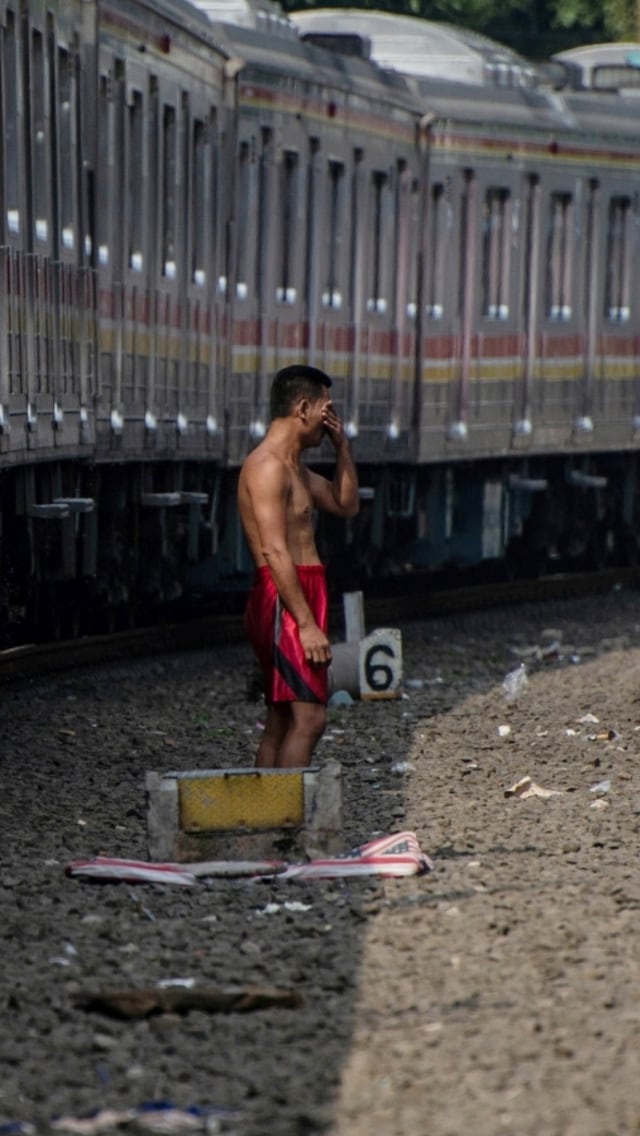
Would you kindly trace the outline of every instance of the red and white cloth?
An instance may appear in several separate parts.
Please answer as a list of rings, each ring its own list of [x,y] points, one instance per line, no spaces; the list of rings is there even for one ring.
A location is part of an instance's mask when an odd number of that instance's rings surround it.
[[[409,831],[376,839],[334,858],[316,859],[304,864],[291,865],[280,874],[280,878],[288,879],[339,878],[350,878],[375,875],[386,877],[399,877],[425,874],[434,869],[434,864],[422,850],[414,833]]]
[[[314,859],[307,863],[294,864],[278,861],[243,862],[223,861],[182,865],[174,863],[156,863],[99,856],[91,859],[70,861],[64,871],[71,877],[83,877],[106,881],[164,883],[191,886],[200,878],[219,876],[276,876],[283,879],[348,878],[369,876],[400,877],[424,874],[434,869],[434,864],[420,847],[415,833],[407,832],[381,837],[333,858]]]

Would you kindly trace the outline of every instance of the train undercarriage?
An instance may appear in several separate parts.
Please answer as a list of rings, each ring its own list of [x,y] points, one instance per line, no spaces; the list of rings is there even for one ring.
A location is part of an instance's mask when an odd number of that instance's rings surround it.
[[[147,624],[184,613],[195,614],[202,604],[228,611],[242,606],[253,573],[235,507],[235,471],[199,462],[97,464],[43,462],[4,471],[0,485],[0,645],[5,648],[29,642],[71,638]],[[317,519],[317,542],[335,595],[356,588],[373,592],[392,587],[430,588],[434,581],[467,582],[493,575],[525,578],[548,573],[633,565],[638,561],[639,502],[635,453],[618,452],[583,456],[542,455],[517,462],[510,459],[467,461],[447,465],[360,467],[361,507],[358,516],[345,523],[324,515]]]

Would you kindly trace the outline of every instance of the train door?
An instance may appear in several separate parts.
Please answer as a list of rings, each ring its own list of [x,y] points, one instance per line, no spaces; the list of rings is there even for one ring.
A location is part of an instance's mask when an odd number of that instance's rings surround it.
[[[218,382],[217,353],[220,340],[220,329],[217,322],[218,307],[216,302],[219,277],[221,273],[218,177],[219,127],[217,109],[205,92],[193,88],[189,100],[183,99],[182,113],[184,118],[182,164],[185,182],[184,203],[184,326],[181,373],[182,413],[197,429],[197,441],[191,436],[190,449],[196,444],[210,454],[221,452],[223,414],[221,386]]]
[[[8,246],[4,254],[8,288],[4,315],[7,337],[9,371],[7,389],[10,404],[9,411],[20,417],[19,448],[53,444],[52,399],[51,309],[47,294],[47,270],[53,258],[53,186],[51,112],[51,86],[53,79],[50,73],[49,29],[42,12],[27,10],[24,17],[7,9],[3,32],[5,77],[4,92],[4,110],[7,135],[5,142],[5,224]]]
[[[89,441],[87,410],[95,384],[96,297],[94,276],[90,261],[90,251],[84,242],[86,231],[86,205],[80,105],[81,61],[79,41],[74,29],[66,42],[58,42],[50,16],[49,41],[49,60],[51,76],[52,165],[53,171],[53,231],[54,261],[48,267],[47,295],[52,314],[50,347],[54,379],[52,418],[56,446]]]
[[[98,427],[101,445],[107,448],[122,446],[131,449],[142,446],[145,410],[153,407],[153,375],[150,363],[148,338],[151,266],[151,202],[152,154],[149,129],[150,113],[149,78],[144,67],[133,61],[102,52],[100,73],[98,127],[102,159],[101,174],[96,190],[96,231],[101,313],[100,356],[100,403]]]
[[[421,216],[420,182],[408,160],[401,158],[397,160],[393,218],[393,247],[394,251],[392,277],[393,326],[391,347],[393,372],[388,414],[385,432],[391,455],[409,460],[414,457],[415,396],[417,339],[419,243]]]
[[[231,338],[231,362],[226,400],[227,430],[227,455],[232,464],[241,461],[251,440],[256,441],[266,433],[268,422],[268,385],[270,364],[269,343],[269,296],[273,289],[274,269],[270,254],[273,237],[272,211],[274,195],[274,135],[270,125],[240,111],[236,158],[236,191],[230,204],[230,227],[232,238],[230,279],[224,282],[227,292],[227,319],[232,321],[227,333]],[[242,106],[243,96],[240,92],[239,99]]]
[[[531,435],[533,427],[532,418],[532,403],[535,378],[535,366],[540,294],[539,278],[540,270],[540,182],[537,174],[527,174],[522,184],[520,281],[519,285],[522,352],[520,382],[514,399],[514,437],[525,439]]]
[[[633,331],[638,327],[640,307],[637,284],[638,274],[636,268],[640,251],[640,198],[626,180],[618,182],[607,182],[603,188],[602,214],[603,228],[602,255],[602,286],[596,307],[599,317],[599,350],[598,371],[594,385],[594,412],[597,416],[599,432],[603,427],[614,436],[621,422],[627,422],[636,436],[640,430],[640,393],[638,340]]]
[[[576,434],[591,434],[594,427],[595,393],[598,367],[597,352],[599,327],[601,323],[599,298],[601,291],[601,261],[600,238],[601,222],[600,218],[601,200],[600,185],[596,178],[586,179],[583,188],[582,217],[581,229],[583,234],[582,244],[583,269],[580,273],[581,287],[581,301],[583,328],[582,335],[582,353],[583,361],[581,391],[578,395],[574,428]]]
[[[477,339],[472,349],[474,377],[471,384],[471,425],[481,428],[483,445],[495,450],[508,445],[511,439],[514,410],[514,399],[519,373],[518,311],[515,268],[520,250],[519,235],[520,201],[516,181],[501,171],[483,175],[478,204],[480,209],[477,290],[478,301],[474,318],[477,322]]]
[[[459,321],[455,283],[458,266],[457,245],[463,229],[457,218],[458,201],[455,193],[456,178],[446,167],[435,167],[429,163],[432,174],[424,190],[426,197],[426,231],[424,235],[425,253],[421,288],[423,296],[421,318],[422,323],[421,380],[419,391],[420,456],[424,460],[444,451],[446,434],[450,424],[453,401],[454,367],[453,343],[458,341]]]
[[[458,261],[457,267],[455,357],[455,378],[450,387],[448,438],[452,441],[464,440],[468,437],[471,393],[475,282],[477,257],[478,191],[477,179],[474,170],[466,168],[460,174],[458,208],[459,216]]]
[[[539,369],[540,379],[535,388],[534,415],[538,430],[549,443],[560,444],[571,436],[579,405],[583,364],[583,323],[577,302],[578,222],[581,185],[579,180],[556,175],[543,182],[541,206],[541,241],[545,267],[544,276],[540,282],[542,296],[539,349]]]
[[[388,156],[377,155],[375,151],[366,157],[359,186],[360,205],[354,217],[355,234],[358,246],[355,251],[353,305],[357,345],[354,354],[358,367],[353,376],[353,419],[357,424],[359,440],[359,454],[363,457],[378,457],[389,423],[393,369],[392,352],[393,304],[391,285],[393,265],[393,212],[395,171],[388,163]],[[361,329],[356,325],[361,319]]]
[[[351,227],[353,182],[353,170],[350,151],[330,135],[315,156],[316,187],[312,196],[318,207],[309,213],[310,224],[313,228],[312,249],[316,250],[308,259],[307,271],[309,303],[309,360],[332,376],[335,384],[332,393],[340,414],[352,431],[354,427],[352,402],[346,405],[347,384],[353,380],[350,368],[350,333],[347,325],[350,309],[350,261],[353,244]]]
[[[25,294],[26,258],[29,220],[26,205],[26,162],[23,75],[22,65],[23,55],[22,41],[23,29],[20,11],[8,6],[2,8],[0,31],[2,42],[2,199],[0,258],[3,286],[0,290],[0,453],[12,449],[22,449],[26,441],[23,427],[27,394],[27,339],[24,308],[21,297]],[[12,415],[14,430],[10,430]]]

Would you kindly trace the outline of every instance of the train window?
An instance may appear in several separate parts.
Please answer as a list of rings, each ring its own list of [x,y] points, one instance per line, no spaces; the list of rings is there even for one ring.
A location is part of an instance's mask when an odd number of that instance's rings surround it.
[[[318,138],[310,136],[307,169],[305,215],[306,219],[305,230],[304,269],[304,298],[306,306],[310,308],[315,307],[316,297],[316,286],[321,275],[318,270],[317,263],[317,254],[320,235],[318,200],[318,178],[320,143]],[[324,223],[322,225],[322,237],[325,237]]]
[[[407,257],[407,267],[406,314],[411,320],[416,318],[418,307],[418,282],[420,211],[420,185],[418,179],[411,179],[411,183],[408,189],[408,209],[407,232],[408,236]]]
[[[58,219],[61,245],[65,250],[74,250],[76,241],[76,164],[75,113],[76,91],[72,60],[68,51],[61,48],[58,53],[58,120],[59,142],[59,215]]]
[[[4,159],[3,167],[4,183],[4,196],[6,215],[6,223],[9,233],[17,236],[20,232],[20,204],[19,181],[20,159],[18,116],[18,107],[19,103],[17,86],[16,35],[15,18],[13,12],[7,11],[6,22],[3,32],[3,62],[4,82],[2,91],[3,99],[3,125]]]
[[[458,314],[468,320],[469,312],[469,306],[472,302],[473,290],[471,284],[474,256],[472,244],[474,233],[476,190],[476,183],[472,169],[464,169],[460,205],[459,239]]]
[[[267,253],[270,246],[269,237],[270,202],[270,170],[272,158],[272,131],[268,128],[262,128],[262,147],[258,169],[257,206],[257,233],[255,267],[255,291],[257,296],[264,298],[264,279],[266,275]]]
[[[128,128],[127,151],[128,162],[127,195],[128,240],[127,259],[129,267],[133,272],[140,273],[144,270],[144,215],[145,209],[144,196],[140,189],[144,184],[144,120],[142,91],[132,91],[128,107]]]
[[[163,112],[162,196],[162,275],[168,279],[175,279],[177,269],[176,258],[177,186],[176,176],[177,172],[177,136],[175,107],[165,104]]]
[[[511,200],[509,191],[503,188],[489,188],[486,195],[483,212],[482,310],[485,317],[496,319],[506,319],[509,314],[509,282],[511,219]]]
[[[407,303],[408,289],[411,272],[410,266],[414,259],[409,239],[410,225],[410,209],[411,177],[405,161],[400,159],[397,164],[397,171],[395,191],[394,222],[394,238],[395,260],[393,271],[395,306],[395,321],[398,326],[402,325],[409,306]],[[412,308],[415,312],[415,303]]]
[[[294,304],[297,297],[297,290],[295,286],[295,264],[299,184],[299,172],[298,153],[285,150],[280,170],[280,191],[279,278],[276,289],[276,300],[281,303]]]
[[[112,120],[111,105],[109,96],[110,84],[108,75],[102,75],[100,79],[98,101],[98,139],[99,153],[106,154],[108,164],[112,153],[112,141],[111,128]],[[97,210],[96,214],[98,262],[102,265],[109,265],[109,247],[110,239],[109,224],[110,212],[108,208],[110,197],[108,192],[97,194]]]
[[[51,198],[48,171],[47,148],[47,122],[45,64],[43,36],[40,31],[34,30],[32,34],[32,68],[31,85],[32,165],[31,178],[34,214],[34,235],[37,242],[47,242],[49,237],[48,209]]]
[[[605,315],[610,321],[627,322],[630,318],[632,234],[632,219],[631,200],[627,197],[612,197],[609,203],[607,226],[605,275]]]
[[[322,295],[323,307],[341,309],[343,301],[343,291],[341,282],[342,244],[344,225],[345,195],[345,168],[343,163],[329,160],[328,171],[329,186],[328,217],[326,284]]]
[[[383,314],[387,311],[387,300],[384,293],[385,267],[384,253],[387,248],[389,178],[384,172],[374,171],[370,182],[370,227],[369,296],[367,302],[367,311]]]
[[[206,224],[205,209],[207,177],[207,125],[199,119],[193,122],[192,149],[191,216],[192,220],[191,243],[191,277],[194,284],[202,286],[206,284],[206,259],[208,242],[206,238]]]
[[[524,231],[521,299],[522,303],[522,314],[527,322],[527,327],[534,313],[535,303],[535,288],[534,277],[537,272],[536,248],[539,219],[540,187],[538,175],[529,175],[526,180],[525,188]]]
[[[359,301],[361,273],[360,268],[366,223],[365,211],[363,207],[363,150],[357,146],[353,152],[353,162],[349,211],[350,216],[349,275],[349,305],[353,310]]]
[[[427,277],[427,295],[426,312],[433,319],[442,319],[444,310],[445,257],[447,234],[446,201],[444,184],[434,184],[431,191],[431,211],[429,227],[429,247]]]
[[[247,282],[248,278],[248,255],[250,234],[249,229],[250,208],[252,197],[252,167],[249,143],[243,142],[239,146],[238,163],[237,222],[236,278],[237,277],[236,291],[238,299],[246,299],[248,292]]]
[[[561,192],[551,194],[549,225],[547,241],[547,275],[546,308],[548,318],[556,320],[567,320],[571,318],[572,312],[571,296],[573,209],[573,202],[570,194]]]

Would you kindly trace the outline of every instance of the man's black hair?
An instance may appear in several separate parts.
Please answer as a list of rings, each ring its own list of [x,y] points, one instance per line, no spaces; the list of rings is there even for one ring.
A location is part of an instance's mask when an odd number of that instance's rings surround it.
[[[270,397],[270,408],[271,418],[288,417],[296,403],[302,398],[307,398],[313,401],[322,396],[323,390],[332,386],[332,379],[320,369],[304,364],[293,364],[278,371],[273,380]]]

